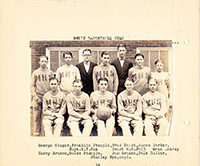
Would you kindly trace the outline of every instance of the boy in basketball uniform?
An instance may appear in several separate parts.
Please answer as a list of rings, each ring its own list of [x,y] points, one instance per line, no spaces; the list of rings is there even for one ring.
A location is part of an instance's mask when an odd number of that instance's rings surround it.
[[[115,95],[117,95],[118,85],[118,78],[117,73],[115,67],[109,64],[110,58],[110,53],[107,51],[103,51],[101,54],[101,61],[102,61],[100,65],[94,67],[93,75],[93,79],[94,91],[98,90],[98,80],[102,77],[107,78],[108,82],[108,88],[107,90],[111,92]]]
[[[134,58],[135,58],[136,66],[135,66],[130,69],[129,68],[128,76],[133,79],[134,83],[134,90],[141,94],[141,96],[145,94],[147,91],[148,93],[148,83],[147,83],[149,79],[151,76],[151,72],[150,68],[147,67],[143,65],[144,61],[144,55],[140,53],[136,54]]]
[[[58,68],[56,72],[56,75],[58,79],[60,87],[60,90],[67,95],[71,92],[73,91],[73,86],[72,84],[75,79],[80,79],[80,74],[78,68],[72,65],[71,63],[73,56],[71,52],[69,51],[65,51],[67,52],[63,53],[63,59],[64,59],[66,64]]]
[[[134,129],[134,136],[142,136],[143,132],[143,128],[142,113],[142,106],[141,95],[133,89],[133,81],[131,78],[127,78],[125,82],[125,84],[126,90],[122,91],[118,96],[118,115],[119,113],[118,121],[119,125],[122,129],[123,133],[123,136],[132,136],[130,129],[130,124]]]
[[[33,98],[33,103],[32,101],[33,107],[33,121],[34,125],[33,134],[35,136],[39,136],[40,134],[40,129],[41,131],[41,136],[43,133],[43,127],[41,127],[41,122],[42,106],[43,98],[44,94],[48,92],[50,90],[49,83],[49,78],[54,76],[52,75],[54,75],[52,71],[47,68],[48,58],[47,56],[40,56],[39,59],[39,63],[40,67],[32,73],[31,84],[30,86],[31,94]]]
[[[167,116],[166,114],[168,121],[170,117],[169,110],[170,93],[171,89],[171,81],[169,73],[165,72],[163,72],[163,64],[161,60],[157,60],[156,62],[155,60],[155,66],[157,71],[154,73],[152,73],[152,77],[156,79],[158,83],[157,87],[157,91],[165,95],[166,96],[167,112]]]
[[[50,87],[51,90],[44,95],[43,100],[43,123],[45,134],[45,136],[50,137],[54,137],[52,136],[59,137],[60,137],[61,132],[64,120],[63,114],[64,115],[66,111],[66,95],[60,91],[58,89],[58,79],[54,77],[53,77],[49,79]],[[52,125],[54,125],[54,134],[52,131]]]
[[[91,94],[90,98],[91,108],[91,112],[93,113],[92,117],[94,122],[97,126],[98,130],[98,136],[112,136],[114,130],[115,120],[114,115],[116,111],[116,104],[115,95],[107,90],[108,84],[108,80],[105,78],[100,78],[98,81],[98,86],[99,90],[92,93]],[[106,107],[111,110],[111,114],[110,118],[104,121],[105,120],[100,120],[97,116],[97,112],[100,107]]]
[[[157,87],[157,80],[153,78],[151,78],[148,83],[149,85],[149,89],[150,91],[146,93],[146,94],[142,96],[143,110],[143,111],[145,115],[145,132],[146,136],[156,136],[154,130],[154,125],[159,125],[159,129],[157,135],[160,136],[165,136],[165,133],[167,128],[168,122],[166,118],[165,119],[166,109],[166,96],[161,93],[156,91]]]
[[[67,123],[71,131],[73,137],[74,136],[89,136],[91,132],[93,125],[92,118],[91,120],[90,113],[90,100],[88,94],[85,94],[87,93],[81,91],[82,87],[83,87],[82,82],[80,79],[76,79],[73,83],[74,91],[67,95],[67,104],[69,116]],[[79,124],[83,125],[84,127],[82,134],[79,129]]]

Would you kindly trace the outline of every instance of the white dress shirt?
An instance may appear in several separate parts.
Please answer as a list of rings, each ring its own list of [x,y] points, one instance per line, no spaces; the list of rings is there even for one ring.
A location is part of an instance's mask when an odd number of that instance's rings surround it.
[[[119,56],[119,60],[120,62],[122,68],[125,60],[125,56],[122,60]]]
[[[87,73],[88,73],[90,65],[90,62],[89,62],[86,64],[84,60],[84,66]]]

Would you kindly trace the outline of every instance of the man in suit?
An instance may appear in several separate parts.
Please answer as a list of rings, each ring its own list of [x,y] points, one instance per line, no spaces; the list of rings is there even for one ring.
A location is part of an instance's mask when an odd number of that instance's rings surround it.
[[[119,84],[117,94],[118,94],[126,89],[124,85],[125,81],[128,76],[128,72],[131,67],[133,67],[132,63],[125,58],[126,50],[126,45],[122,44],[120,44],[117,46],[118,54],[119,52],[119,57],[112,62],[111,61],[111,65],[113,65],[116,69],[119,80]]]
[[[82,54],[84,61],[76,65],[78,68],[80,72],[82,83],[83,81],[83,86],[82,91],[88,94],[89,96],[93,91],[93,77],[92,79],[93,73],[93,69],[97,64],[94,63],[90,61],[91,57],[91,53],[92,53],[90,49],[84,49],[82,53]]]

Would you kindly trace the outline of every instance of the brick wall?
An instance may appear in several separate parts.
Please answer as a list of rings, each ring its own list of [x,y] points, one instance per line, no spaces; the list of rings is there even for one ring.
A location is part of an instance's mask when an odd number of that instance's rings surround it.
[[[171,47],[172,45],[172,41],[170,40],[127,40],[119,41],[121,40],[115,41],[106,41],[100,40],[90,41],[87,40],[83,41],[30,41],[31,53],[31,72],[32,72],[39,67],[38,60],[39,62],[39,56],[44,55],[47,53],[45,52],[47,47],[118,47],[116,46],[122,43],[126,45],[127,47],[127,58],[133,61],[133,55],[137,54],[136,53],[136,48],[139,47]]]

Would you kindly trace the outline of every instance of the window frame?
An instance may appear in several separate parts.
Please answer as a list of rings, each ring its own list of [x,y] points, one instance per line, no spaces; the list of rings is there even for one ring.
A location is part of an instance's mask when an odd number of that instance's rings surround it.
[[[60,52],[63,51],[68,51],[66,50],[73,51],[78,51],[79,55],[79,58],[78,63],[82,62],[83,61],[82,52],[84,49],[88,48],[92,50],[92,51],[96,51],[97,53],[97,62],[98,66],[100,63],[99,59],[100,55],[100,52],[103,51],[116,51],[117,53],[117,58],[118,56],[117,47],[47,47],[46,50],[46,54],[49,59],[49,64],[48,62],[47,66],[50,70],[50,51],[58,51],[59,53],[58,52],[59,60],[59,67],[60,65]]]

